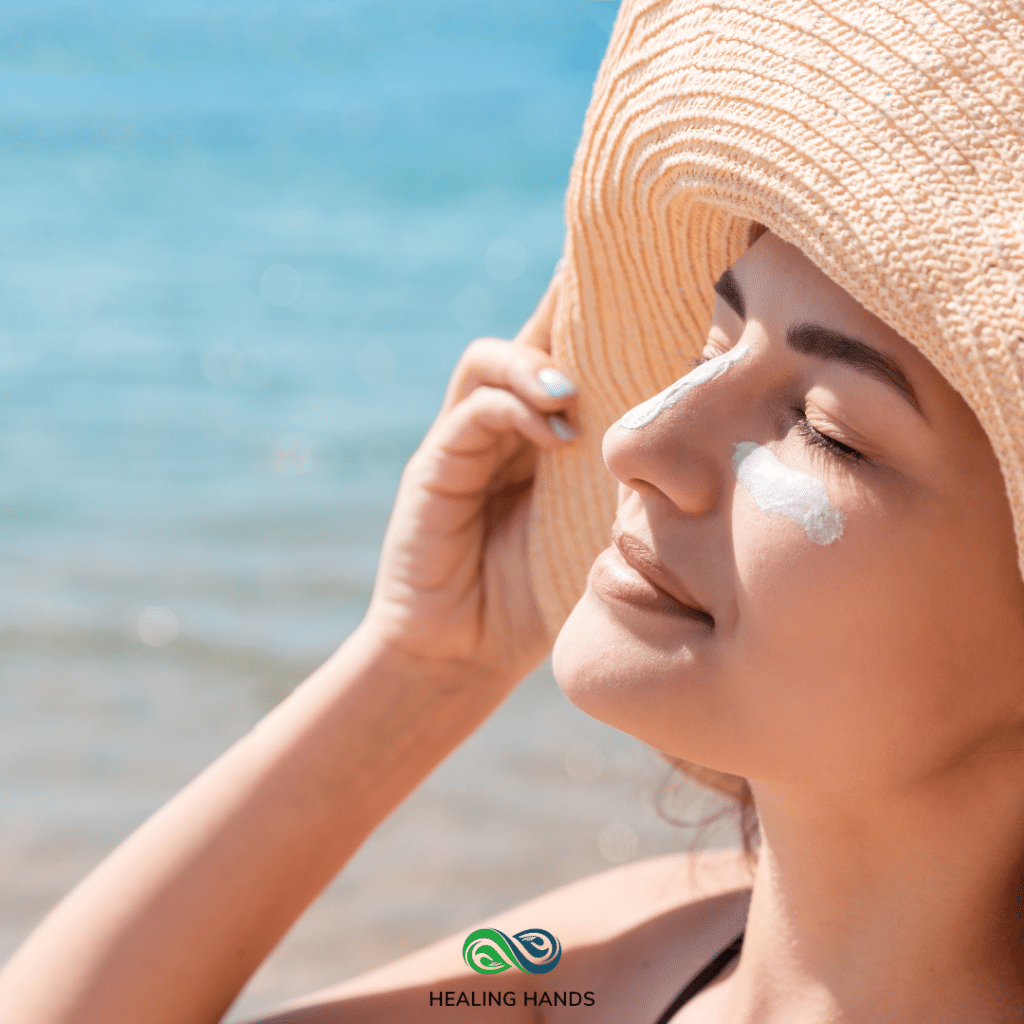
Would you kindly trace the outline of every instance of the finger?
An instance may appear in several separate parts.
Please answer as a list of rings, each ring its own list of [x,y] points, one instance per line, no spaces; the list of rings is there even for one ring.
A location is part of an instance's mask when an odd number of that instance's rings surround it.
[[[496,339],[476,340],[468,347],[455,370],[445,400],[443,411],[449,411],[481,387],[503,388],[511,392],[544,414],[559,413],[571,421],[576,421],[576,390],[571,380],[554,365],[548,355],[539,349]]]
[[[515,345],[526,345],[550,354],[551,350],[551,327],[560,292],[561,273],[559,268],[553,276],[535,311],[527,320],[514,339]]]
[[[564,446],[568,442],[551,423],[552,419],[560,419],[536,408],[508,390],[484,386],[477,389],[438,423],[439,430],[434,440],[451,451],[470,453],[497,439],[515,434],[542,449],[549,450]]]
[[[438,480],[445,490],[472,493],[483,490],[498,466],[506,460],[515,446],[524,440],[543,450],[553,450],[569,444],[574,439],[559,433],[567,424],[560,420],[562,428],[553,428],[547,416],[509,391],[499,388],[479,387],[465,400],[435,422],[418,454],[420,469]]]

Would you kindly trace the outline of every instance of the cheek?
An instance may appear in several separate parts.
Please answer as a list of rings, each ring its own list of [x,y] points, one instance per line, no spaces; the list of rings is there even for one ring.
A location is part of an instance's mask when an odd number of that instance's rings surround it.
[[[845,525],[845,514],[834,505],[823,483],[814,477],[793,469],[782,463],[770,449],[752,441],[736,443],[732,463],[739,485],[762,512],[777,519],[783,519],[795,523],[813,543],[825,547],[832,545],[842,536]]]
[[[843,534],[827,545],[815,544],[797,521],[764,512],[743,487],[737,487],[731,510],[731,537],[709,563],[722,578],[715,630],[697,640],[669,618],[619,616],[588,592],[577,605],[556,642],[553,659],[556,676],[567,697],[587,713],[670,753],[731,773],[791,783],[865,789],[924,777],[973,748],[1019,695],[1024,674],[1024,591],[1016,570],[1012,527],[998,551],[980,534],[965,542],[962,522],[949,513],[937,518],[934,501],[846,491],[830,480],[829,489],[845,516]],[[1013,664],[1006,662],[1006,634],[1020,635]]]
[[[749,731],[759,730],[767,746],[792,751],[796,742],[806,750],[806,738],[838,711],[834,698],[837,669],[850,665],[842,619],[850,604],[840,585],[848,540],[840,539],[824,550],[810,542],[798,525],[765,515],[754,508],[745,508],[734,516],[735,558],[735,603],[731,622],[721,622],[721,636],[735,689],[732,696]]]
[[[911,603],[906,585],[913,579],[901,562],[902,549],[887,518],[830,480],[829,491],[843,515],[842,532],[827,544],[817,544],[800,525],[781,516],[767,515],[739,488],[733,510],[736,610],[730,645],[732,673],[745,684],[737,695],[749,731],[760,721],[765,769],[779,779],[831,778],[837,784],[860,773],[865,759],[879,759],[902,726],[897,721],[905,710],[907,722],[914,717],[910,708],[898,708],[897,682],[913,664],[907,655],[907,632],[896,621]]]
[[[744,683],[733,696],[742,706],[743,727],[750,735],[760,722],[759,763],[751,768],[779,781],[815,780],[840,788],[869,786],[927,774],[963,745],[980,722],[963,706],[968,699],[960,664],[961,624],[952,616],[934,568],[935,540],[868,509],[848,508],[845,534],[827,547],[812,545],[795,526],[744,508],[736,515],[736,536],[745,540],[736,550],[737,608],[734,633],[729,642],[731,675]]]

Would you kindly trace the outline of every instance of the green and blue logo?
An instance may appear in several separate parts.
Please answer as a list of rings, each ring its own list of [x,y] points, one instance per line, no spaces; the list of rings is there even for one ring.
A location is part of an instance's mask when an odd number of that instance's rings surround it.
[[[464,942],[463,955],[465,962],[476,972],[486,975],[495,975],[515,966],[528,974],[542,974],[550,972],[557,964],[561,955],[561,943],[552,933],[540,928],[530,928],[510,936],[497,929],[481,928],[471,932]]]

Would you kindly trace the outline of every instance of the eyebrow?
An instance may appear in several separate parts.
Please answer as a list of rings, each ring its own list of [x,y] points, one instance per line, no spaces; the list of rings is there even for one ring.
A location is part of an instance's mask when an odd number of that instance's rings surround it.
[[[731,269],[727,269],[714,285],[714,290],[741,319],[746,320],[745,304],[737,283]]]
[[[833,362],[843,363],[874,378],[898,391],[923,418],[924,414],[917,394],[897,362],[876,349],[837,331],[814,324],[805,323],[791,327],[787,333],[787,343],[794,350],[802,354]],[[726,270],[715,285],[715,291],[742,319],[746,319],[744,300],[731,270]]]
[[[920,415],[924,417],[918,396],[897,362],[872,347],[838,332],[813,324],[801,324],[790,328],[787,334],[787,342],[795,351],[829,361],[840,362],[869,375],[897,390]]]

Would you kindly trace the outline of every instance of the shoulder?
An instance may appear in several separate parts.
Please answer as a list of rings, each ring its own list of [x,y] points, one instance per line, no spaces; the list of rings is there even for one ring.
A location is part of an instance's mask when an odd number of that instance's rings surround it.
[[[541,917],[562,929],[557,934],[567,950],[579,945],[592,945],[632,931],[652,919],[729,894],[744,894],[751,886],[751,874],[742,850],[729,850],[676,854],[633,862],[586,878],[557,889],[507,912],[502,917],[511,927],[518,924],[548,927]]]
[[[516,979],[515,986],[562,992],[590,992],[595,1003],[588,1011],[588,1021],[636,1019],[637,999],[667,1004],[679,986],[674,983],[694,963],[696,970],[743,927],[751,878],[742,851],[729,850],[667,856],[634,862],[576,881],[478,923],[512,934],[530,928],[543,928],[558,937],[564,951],[556,971],[524,981]],[[427,994],[434,989],[489,988],[485,981],[507,988],[508,978],[484,979],[470,971],[462,961],[462,947],[468,928],[391,964],[295,1002],[274,1021],[393,1020],[399,1011],[406,1020],[419,1019],[418,1008],[428,1005]],[[521,1002],[519,1012],[504,1010],[502,1021],[556,1019],[546,1011],[527,1013]]]
[[[730,850],[664,857],[636,863],[583,880],[534,902],[537,909],[549,909],[562,928],[564,970],[560,967],[559,987],[594,992],[595,1004],[588,1019],[593,1022],[656,1019],[683,986],[745,927],[752,876],[742,851]],[[557,1011],[544,1016],[546,1020],[560,1019]]]

